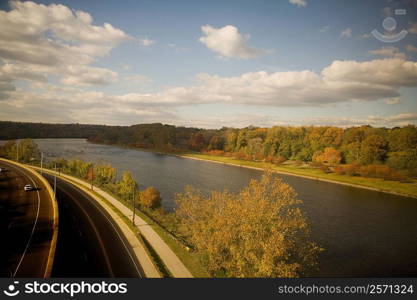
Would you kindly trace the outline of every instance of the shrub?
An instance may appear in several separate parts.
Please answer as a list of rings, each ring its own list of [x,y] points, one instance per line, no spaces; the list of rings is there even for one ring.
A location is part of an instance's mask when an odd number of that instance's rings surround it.
[[[331,173],[331,171],[328,166],[324,165],[322,165],[319,169],[325,173]]]
[[[350,176],[354,176],[358,174],[358,169],[360,168],[359,165],[353,164],[349,164],[351,165],[347,165],[343,166],[344,171],[346,175]]]
[[[287,160],[286,157],[282,156],[278,156],[273,162],[274,162],[274,164],[278,165],[282,164]]]
[[[345,175],[346,173],[345,168],[342,166],[335,166],[333,169],[335,173],[339,174],[340,175]]]
[[[139,193],[139,197],[138,201],[140,205],[146,208],[155,209],[161,207],[161,202],[162,200],[160,196],[160,192],[154,187],[149,187]]]

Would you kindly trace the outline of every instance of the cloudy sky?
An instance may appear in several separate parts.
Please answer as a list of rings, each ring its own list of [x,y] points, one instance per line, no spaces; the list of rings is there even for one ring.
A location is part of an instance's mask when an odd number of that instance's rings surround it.
[[[0,120],[121,125],[155,122],[206,128],[285,125],[327,125],[348,126],[366,124],[377,126],[398,126],[417,123],[417,0],[367,0],[349,1],[327,0],[213,1],[150,1],[58,0],[29,2],[0,1]]]

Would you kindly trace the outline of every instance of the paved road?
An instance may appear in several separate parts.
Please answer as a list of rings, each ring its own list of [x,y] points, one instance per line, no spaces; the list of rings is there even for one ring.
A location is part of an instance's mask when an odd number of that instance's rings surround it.
[[[0,168],[6,168],[6,171],[0,171],[0,234],[1,238],[0,255],[0,277],[45,277],[47,273],[46,267],[50,250],[53,233],[53,211],[52,202],[46,188],[40,180],[30,172],[25,169],[4,161],[0,161]],[[22,189],[26,183],[38,188],[35,190],[26,192]]]
[[[193,277],[189,270],[185,266],[182,262],[166,243],[155,231],[150,224],[146,223],[143,219],[136,215],[136,226],[158,255],[172,274],[173,277],[184,278],[189,278]],[[97,187],[94,187],[95,192],[97,193],[108,201],[124,215],[129,219],[132,219],[133,214],[132,210],[110,195]],[[60,174],[65,178],[67,178],[87,188],[90,188],[90,184],[72,176]]]
[[[58,240],[54,266],[52,272],[52,277],[143,277],[143,272],[129,244],[126,240],[118,227],[109,215],[86,193],[67,182],[57,178],[57,197],[60,220],[58,235]],[[50,183],[52,187],[54,184],[54,178],[50,175],[44,174],[45,177]]]

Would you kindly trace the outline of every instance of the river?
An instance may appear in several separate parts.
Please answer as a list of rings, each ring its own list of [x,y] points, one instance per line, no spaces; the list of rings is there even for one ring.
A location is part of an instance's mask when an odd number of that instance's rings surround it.
[[[417,276],[417,199],[410,198],[357,188],[292,176],[279,175],[297,191],[299,199],[303,201],[302,207],[311,226],[312,238],[326,250],[319,257],[319,270],[310,275],[324,277],[382,277]],[[120,173],[125,170],[130,170],[141,187],[154,186],[161,192],[164,207],[169,210],[175,205],[173,200],[175,193],[182,191],[186,185],[191,185],[205,192],[215,189],[225,189],[237,191],[247,184],[251,178],[259,178],[262,172],[257,170],[189,159],[173,156],[135,150],[106,145],[93,144],[81,139],[38,139],[36,141],[48,160],[58,157],[75,158],[97,162],[101,161],[111,163]]]

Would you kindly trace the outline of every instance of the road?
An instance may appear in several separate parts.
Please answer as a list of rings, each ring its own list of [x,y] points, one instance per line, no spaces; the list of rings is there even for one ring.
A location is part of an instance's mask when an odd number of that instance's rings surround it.
[[[53,210],[52,201],[46,188],[40,179],[27,170],[7,162],[0,161],[0,168],[7,170],[0,172],[0,234],[1,238],[0,257],[0,277],[44,277],[48,276],[47,267],[53,233]],[[23,188],[25,184],[30,184],[37,189],[26,192]]]
[[[143,272],[129,244],[117,225],[103,208],[93,199],[86,193],[73,185],[61,179],[57,178],[57,197],[60,220],[54,266],[52,272],[52,277],[143,277]],[[50,182],[52,187],[54,184],[54,177],[44,173],[45,178]]]
[[[136,226],[140,231],[143,236],[149,243],[174,277],[179,278],[193,278],[192,274],[168,245],[148,223],[138,215],[136,215],[135,220]],[[97,187],[94,187],[94,191],[103,198],[105,199],[118,210],[122,214],[129,219],[131,219],[133,215],[132,210],[116,199],[104,191]],[[69,175],[60,175],[65,178],[73,181],[81,186],[88,188],[91,188],[89,183]]]

